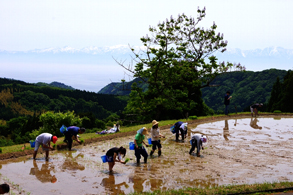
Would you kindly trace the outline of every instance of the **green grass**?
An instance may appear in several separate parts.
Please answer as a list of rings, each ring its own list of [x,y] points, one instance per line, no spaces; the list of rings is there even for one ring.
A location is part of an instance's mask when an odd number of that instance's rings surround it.
[[[269,183],[253,184],[247,185],[249,184],[237,185],[226,185],[209,188],[205,189],[201,188],[185,188],[177,190],[173,190],[161,191],[160,190],[152,192],[139,192],[131,193],[131,195],[136,195],[140,194],[147,195],[182,195],[197,194],[201,195],[228,194],[239,194],[243,193],[256,194],[262,194],[260,193],[266,191],[265,195],[269,193],[267,191],[276,189],[293,188],[293,182],[275,182],[273,183]]]

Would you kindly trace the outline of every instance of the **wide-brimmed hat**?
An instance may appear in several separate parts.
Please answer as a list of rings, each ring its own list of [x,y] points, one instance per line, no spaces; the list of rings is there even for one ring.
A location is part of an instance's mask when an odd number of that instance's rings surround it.
[[[146,127],[143,127],[142,135],[148,135],[148,132]]]
[[[152,121],[152,126],[154,126],[160,123],[155,120]]]

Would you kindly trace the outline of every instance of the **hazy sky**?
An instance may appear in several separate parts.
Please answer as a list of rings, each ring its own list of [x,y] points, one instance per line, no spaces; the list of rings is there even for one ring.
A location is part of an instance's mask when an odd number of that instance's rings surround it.
[[[13,51],[23,51],[48,48],[61,48],[68,46],[79,49],[91,46],[99,47],[121,45],[141,46],[140,38],[148,33],[149,25],[154,26],[172,15],[176,18],[179,13],[184,13],[188,16],[197,17],[197,7],[206,7],[206,17],[198,26],[209,28],[215,22],[218,26],[217,32],[224,33],[224,39],[228,41],[228,48],[238,48],[242,50],[255,49],[262,49],[272,46],[282,47],[286,49],[293,49],[293,0],[287,0],[176,0],[151,0],[145,1],[133,0],[6,0],[0,0],[0,50]],[[97,62],[92,64],[52,63],[47,62],[39,63],[29,59],[17,62],[7,61],[0,57],[0,77],[12,78],[29,82],[44,82],[49,83],[55,81],[62,82],[75,88],[84,90],[97,91],[112,81],[117,82],[126,79],[123,70],[114,62],[110,65]],[[283,68],[281,63],[267,68]]]
[[[232,48],[249,49],[263,48],[271,46],[279,46],[288,49],[293,49],[293,11],[293,0],[177,0],[150,0],[146,1],[134,0],[30,0],[0,0],[0,50],[16,51],[21,51],[54,47],[59,47],[70,46],[76,48],[81,48],[91,46],[109,46],[121,44],[140,45],[140,38],[148,33],[148,29],[149,25],[156,26],[158,22],[170,17],[171,15],[176,16],[180,13],[184,13],[190,16],[197,16],[196,11],[198,6],[201,8],[206,7],[206,17],[200,26],[209,27],[215,21],[218,26],[218,31],[224,33],[224,37],[228,42],[228,47]]]

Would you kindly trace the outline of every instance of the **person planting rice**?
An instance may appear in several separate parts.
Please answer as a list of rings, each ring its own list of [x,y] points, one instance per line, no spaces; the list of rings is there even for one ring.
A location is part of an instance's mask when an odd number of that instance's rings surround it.
[[[163,136],[160,132],[160,130],[158,126],[159,122],[158,122],[155,120],[153,120],[152,123],[152,127],[150,132],[151,132],[152,149],[152,152],[151,150],[150,155],[151,157],[156,149],[157,146],[158,148],[158,156],[161,156],[161,151],[162,145],[161,147],[160,139],[158,139],[162,137],[165,138],[165,136]]]
[[[182,140],[183,142],[185,137],[186,139],[187,133],[187,124],[189,123],[184,123],[180,121],[179,121],[174,124],[174,125],[176,136],[176,141],[179,141],[179,134],[181,134]]]
[[[50,146],[51,141],[55,144],[58,138],[49,133],[43,133],[38,136],[37,137],[35,143],[35,147],[33,155],[33,159],[35,160],[37,153],[39,147],[42,146],[43,151],[45,151],[46,155],[46,160],[48,160],[49,156],[49,149],[54,150],[54,148]]]
[[[66,142],[68,146],[68,149],[71,150],[72,146],[72,145],[73,139],[76,141],[80,144],[83,142],[79,140],[77,134],[82,134],[84,133],[86,129],[84,128],[80,128],[75,126],[71,126],[66,129],[68,130],[64,132],[64,136],[65,136],[64,142]],[[72,136],[73,138],[72,140]]]
[[[255,116],[258,115],[258,109],[256,109],[263,106],[263,104],[261,103],[257,103],[250,106],[251,114],[252,118],[253,116],[253,111],[255,114]]]
[[[114,148],[109,149],[106,154],[107,161],[109,166],[109,171],[112,172],[113,172],[113,168],[115,164],[115,162],[119,162],[125,164],[126,162],[121,160],[123,159],[121,158],[124,158],[126,154],[126,149],[122,147],[118,148],[116,147],[112,147]],[[123,157],[121,156],[123,155]]]
[[[144,142],[145,136],[145,135],[149,134],[147,133],[147,129],[144,127],[138,130],[134,140],[135,148],[135,155],[137,159],[137,164],[141,164],[140,163],[141,154],[144,158],[144,163],[147,163],[148,154],[146,150],[143,146],[142,144],[145,144],[146,147],[148,147],[148,144]]]
[[[192,144],[189,154],[191,155],[192,153],[195,149],[196,146],[197,148],[197,157],[200,157],[200,149],[204,150],[203,145],[202,147],[202,143],[206,143],[207,139],[205,135],[199,134],[196,134],[192,135],[190,142],[191,140]]]

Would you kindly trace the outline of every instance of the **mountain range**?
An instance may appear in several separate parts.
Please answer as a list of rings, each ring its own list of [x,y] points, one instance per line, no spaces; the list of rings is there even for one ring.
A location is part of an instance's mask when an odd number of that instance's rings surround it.
[[[50,83],[54,81],[65,83],[76,89],[91,91],[96,92],[100,91],[103,87],[112,82],[120,82],[122,78],[127,81],[133,80],[122,67],[119,66],[115,60],[123,63],[126,65],[131,64],[132,57],[132,53],[128,45],[118,45],[107,47],[98,47],[92,46],[79,49],[68,46],[60,48],[54,48],[38,49],[26,51],[12,51],[0,50],[0,66],[3,67],[0,73],[0,77],[12,78],[32,83],[41,82]],[[232,63],[239,63],[247,68],[245,70],[256,71],[260,71],[273,68],[275,69],[286,70],[292,69],[293,59],[293,49],[287,49],[279,47],[268,47],[263,49],[245,50],[229,48],[223,53],[217,51],[213,53],[220,61],[228,61]],[[137,51],[145,49],[143,47],[136,46],[132,47]]]

